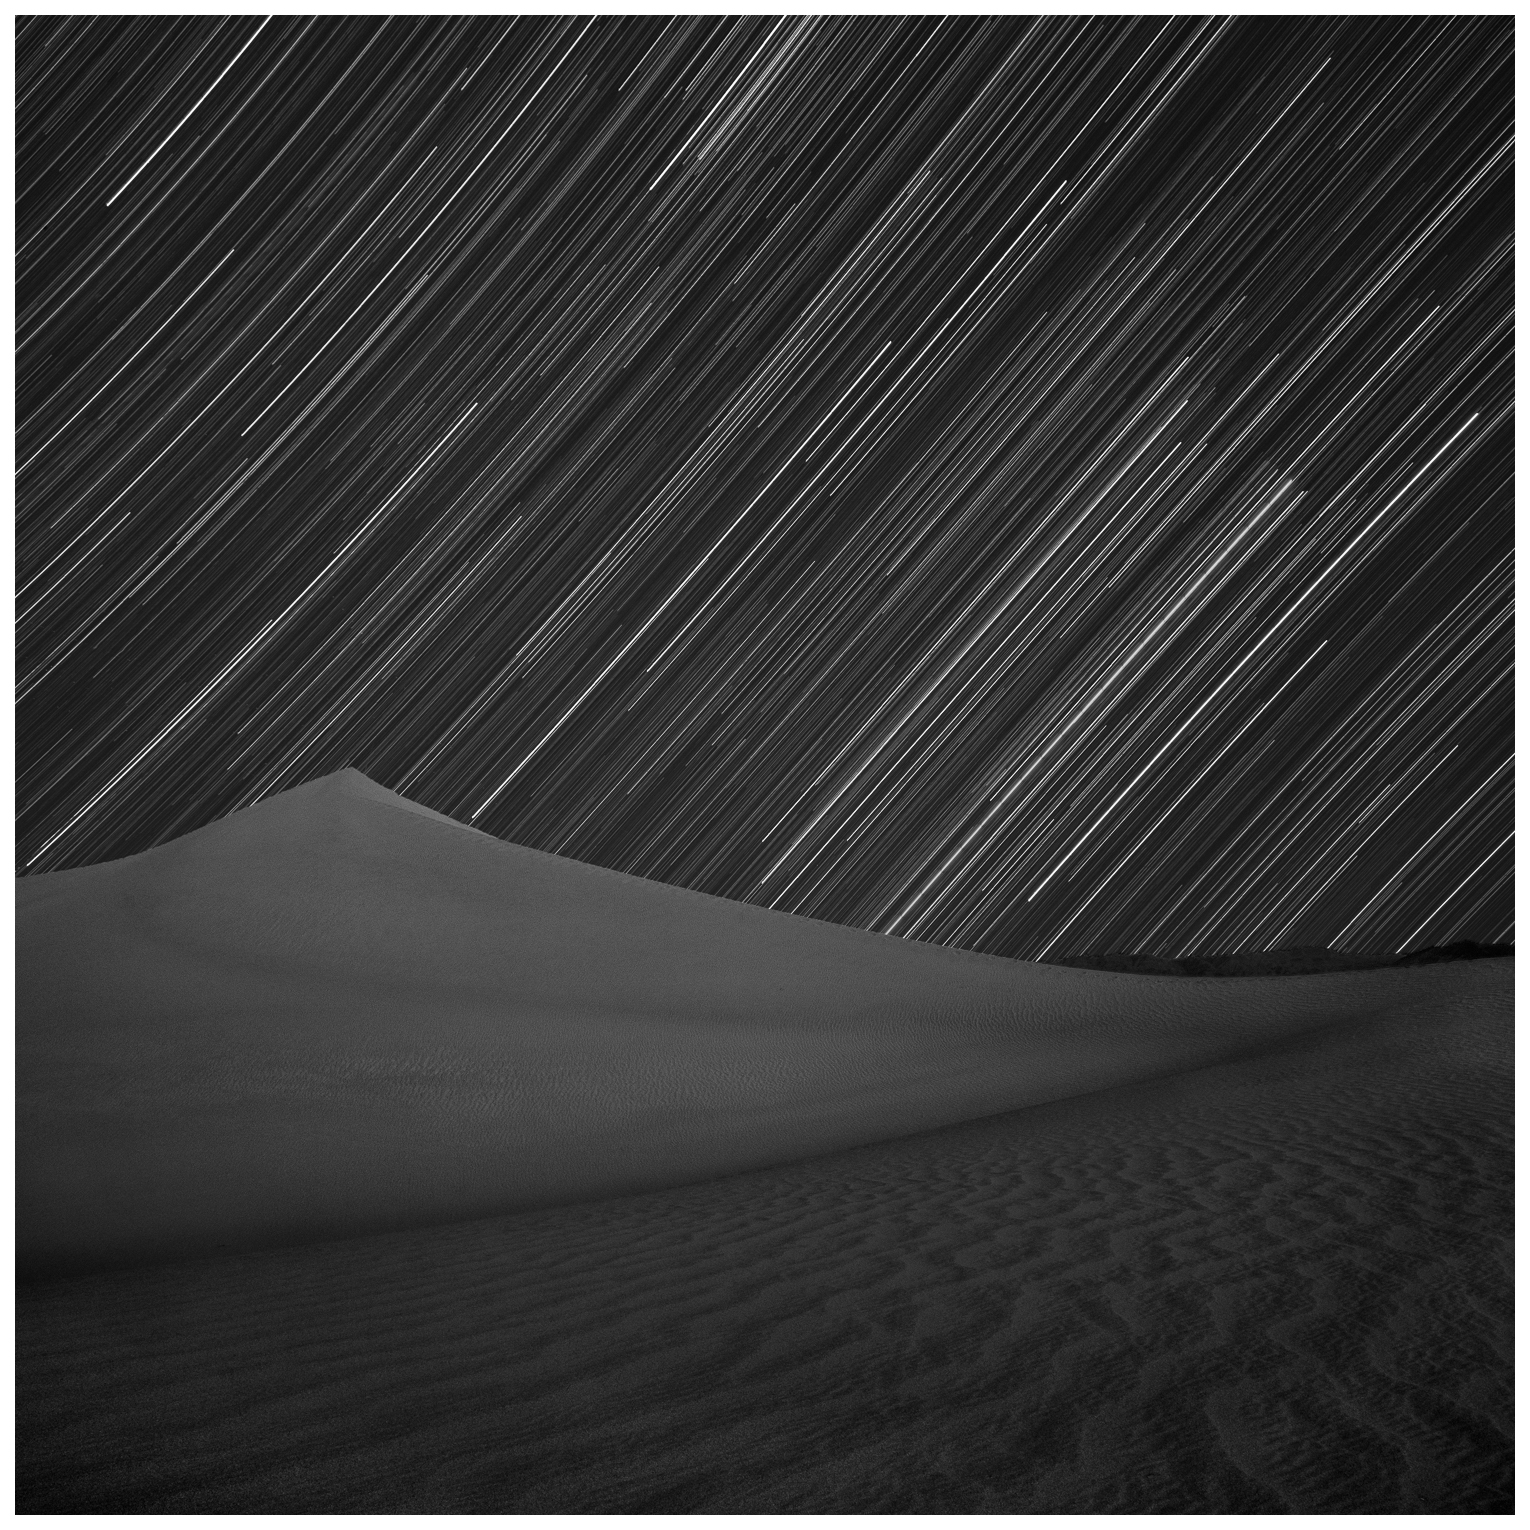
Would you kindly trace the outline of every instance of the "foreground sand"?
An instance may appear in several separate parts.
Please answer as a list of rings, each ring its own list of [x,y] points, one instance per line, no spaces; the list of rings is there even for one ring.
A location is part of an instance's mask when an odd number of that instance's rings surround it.
[[[23,1512],[1215,1512],[1497,1512],[1509,1509],[1510,959],[1281,978],[1147,977],[1016,963],[873,936],[649,883],[489,840],[346,772],[288,793],[137,858],[21,882],[18,895],[18,1505]]]
[[[1280,1043],[1241,1060],[708,1183],[435,1228],[44,1282],[23,1288],[18,1327],[18,1510],[23,1512],[1510,1512],[1510,961],[1498,959],[1405,972],[1408,1005]]]
[[[1434,1004],[1458,979],[1405,970],[1269,979],[1160,978],[1035,966],[876,936],[663,886],[502,843],[427,812],[348,771],[284,794],[140,856],[18,883],[18,1251],[24,1274],[39,1275],[417,1226],[675,1185],[801,1159],[1246,1055],[1296,1036]]]

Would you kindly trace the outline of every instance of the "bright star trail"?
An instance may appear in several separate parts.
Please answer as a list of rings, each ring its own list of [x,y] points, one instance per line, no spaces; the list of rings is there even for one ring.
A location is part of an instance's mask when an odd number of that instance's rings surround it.
[[[1327,944],[1368,951],[1512,937],[1512,19],[1507,17],[45,17],[18,21],[18,862],[27,875],[127,856],[342,766],[502,838],[673,884],[895,935],[1027,958],[1093,951],[1202,952]]]

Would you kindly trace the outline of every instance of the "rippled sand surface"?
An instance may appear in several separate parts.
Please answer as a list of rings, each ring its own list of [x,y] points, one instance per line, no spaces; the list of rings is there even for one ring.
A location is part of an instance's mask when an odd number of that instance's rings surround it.
[[[18,1510],[25,1512],[1186,1512],[1482,1513],[1511,1511],[1511,960],[1490,960],[1412,971],[1385,1012],[1270,1044],[1253,1056],[706,1183],[429,1228],[42,1282],[22,1288],[18,1321]]]

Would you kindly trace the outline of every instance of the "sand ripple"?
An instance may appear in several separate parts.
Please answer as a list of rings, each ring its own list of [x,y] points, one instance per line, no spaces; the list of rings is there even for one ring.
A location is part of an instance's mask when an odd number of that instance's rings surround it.
[[[1511,1511],[1509,963],[1499,977],[1456,1004],[1299,1040],[1262,1056],[706,1184],[445,1227],[54,1282],[24,1290],[18,1327],[21,1512],[1185,1512],[1478,1513]]]

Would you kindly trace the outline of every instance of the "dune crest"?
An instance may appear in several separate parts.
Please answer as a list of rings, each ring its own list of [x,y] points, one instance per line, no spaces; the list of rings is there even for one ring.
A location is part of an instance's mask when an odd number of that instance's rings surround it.
[[[690,892],[508,844],[407,801],[349,769],[294,789],[137,857],[18,882],[18,1255],[25,1272],[85,1268],[375,1231],[673,1185],[812,1156],[1235,1058],[1321,1028],[1507,991],[1507,962],[1268,979],[1158,978],[1015,962],[857,931]]]

